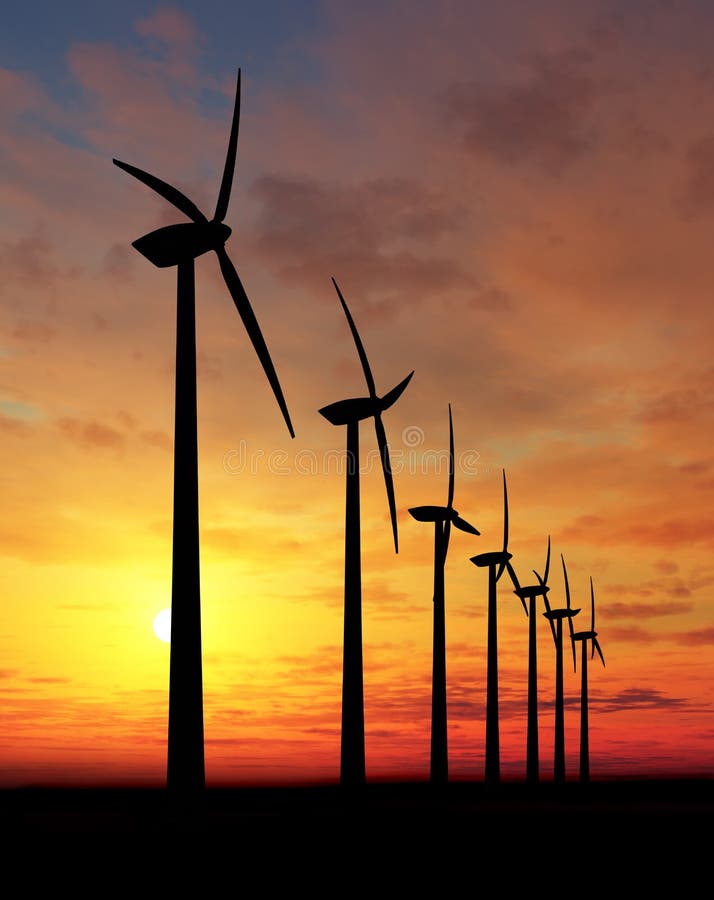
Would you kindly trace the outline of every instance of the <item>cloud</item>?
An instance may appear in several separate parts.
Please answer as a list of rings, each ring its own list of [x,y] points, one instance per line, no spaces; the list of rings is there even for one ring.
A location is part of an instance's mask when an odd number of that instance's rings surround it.
[[[12,336],[21,341],[31,343],[47,343],[56,335],[57,331],[55,328],[42,321],[28,319],[20,321],[15,327],[12,332]]]
[[[136,21],[135,30],[140,36],[157,38],[164,43],[182,50],[189,49],[197,38],[197,31],[193,21],[189,16],[178,10],[164,7],[159,9],[151,15]]]
[[[198,351],[196,357],[196,373],[199,378],[216,382],[222,380],[222,367],[220,358],[210,355],[204,351]]]
[[[594,139],[588,116],[603,88],[585,71],[582,57],[574,53],[566,52],[550,56],[538,55],[525,65],[525,77],[511,83],[494,85],[477,81],[451,85],[446,94],[448,114],[453,123],[463,128],[465,147],[473,153],[501,164],[533,163],[554,174],[573,162],[590,148]]]
[[[56,422],[60,430],[75,444],[84,449],[90,449],[95,448],[120,450],[124,448],[125,442],[125,436],[113,427],[105,425],[93,420],[84,421],[68,417],[63,417]]]
[[[598,616],[615,619],[632,618],[649,618],[677,615],[691,612],[694,607],[694,603],[676,602],[657,604],[615,602],[598,608]]]
[[[581,515],[563,528],[561,534],[561,540],[583,541],[600,546],[620,546],[627,544],[650,546],[670,549],[676,546],[697,544],[710,545],[714,542],[714,518],[704,515],[693,514],[689,516],[670,517],[663,511],[658,521],[626,523],[619,525],[598,515]],[[652,518],[652,514],[642,513],[642,519]]]
[[[46,228],[39,224],[28,234],[13,240],[0,240],[0,268],[3,274],[3,286],[12,283],[27,285],[37,289],[45,289],[52,284],[60,269],[54,259],[54,247],[48,237]]]
[[[344,287],[373,296],[365,317],[378,318],[385,313],[385,306],[399,291],[407,291],[415,299],[433,298],[435,293],[471,286],[474,282],[453,258],[423,251],[423,245],[432,246],[455,229],[462,213],[433,191],[413,180],[397,177],[368,180],[352,186],[309,178],[268,175],[258,178],[250,190],[260,204],[253,240],[256,252],[284,278],[323,290],[331,274]],[[489,295],[488,303],[495,303],[501,298]]]
[[[714,409],[714,368],[709,368],[699,376],[695,384],[663,392],[647,401],[636,416],[636,420],[648,424],[662,424],[673,425],[684,422],[697,421],[704,417],[710,417]],[[702,470],[696,466],[688,471],[693,474],[699,474]]]
[[[119,282],[126,282],[130,280],[133,275],[134,267],[134,253],[133,249],[124,244],[115,243],[106,252],[102,261],[102,277],[108,277]]]
[[[303,550],[303,545],[300,541],[273,533],[268,540],[263,533],[251,528],[240,528],[224,526],[206,526],[201,529],[202,545],[224,555],[233,556],[238,553],[247,560],[257,564],[267,559],[273,561],[283,555],[288,557]]]
[[[627,643],[645,644],[650,644],[658,640],[658,636],[638,626],[633,626],[629,627],[615,627],[608,628],[608,638],[617,641],[621,641]]]
[[[0,413],[10,417],[14,420],[24,423],[28,423],[42,418],[43,414],[37,407],[25,402],[13,400],[0,400]]]
[[[19,435],[29,433],[30,427],[27,422],[12,416],[8,416],[1,412],[0,413],[0,431],[9,432]]]
[[[658,689],[638,688],[626,688],[610,697],[597,697],[589,699],[591,704],[597,706],[598,712],[607,713],[646,709],[677,710],[686,708],[689,702],[688,698],[670,697]]]
[[[699,217],[711,213],[714,209],[714,134],[707,134],[692,142],[686,150],[685,161],[687,167],[681,201],[684,215],[688,217]]]
[[[166,432],[160,431],[143,431],[140,435],[141,439],[148,445],[169,452],[173,450],[173,440]]]
[[[29,110],[35,110],[45,105],[47,100],[44,90],[31,76],[0,67],[0,112],[5,123]]]
[[[665,574],[672,574],[678,571],[679,567],[678,564],[670,560],[657,560],[653,565],[657,570]]]
[[[714,626],[710,626],[702,628],[689,631],[675,633],[669,636],[675,643],[686,646],[701,646],[714,644]]]

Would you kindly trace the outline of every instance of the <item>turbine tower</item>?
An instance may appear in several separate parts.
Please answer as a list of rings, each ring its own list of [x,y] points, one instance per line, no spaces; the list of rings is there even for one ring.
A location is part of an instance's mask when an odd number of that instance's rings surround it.
[[[590,640],[592,648],[591,660],[597,651],[604,668],[605,664],[603,653],[597,638],[597,632],[595,628],[595,601],[592,577],[590,577],[591,609],[591,627],[589,631],[576,632],[570,636],[573,644],[578,641],[582,643],[581,662],[581,710],[580,733],[580,782],[584,784],[589,783],[589,733],[588,710],[588,667],[587,644]]]
[[[215,252],[224,280],[277,401],[291,436],[294,432],[282,390],[264,339],[243,286],[224,246],[232,231],[223,221],[227,212],[235,168],[240,109],[240,73],[238,69],[235,103],[225,164],[214,215],[210,221],[182,192],[149,173],[116,159],[113,163],[146,185],[188,217],[192,221],[162,227],[134,241],[133,246],[156,267],[177,267],[177,306],[172,583],[167,787],[173,791],[192,792],[205,787],[200,592],[197,413],[196,388],[195,277],[194,259],[209,251]]]
[[[537,784],[539,780],[539,745],[538,722],[537,671],[537,647],[535,602],[538,597],[546,597],[549,590],[547,583],[549,571],[551,546],[549,535],[546,560],[543,578],[533,569],[539,584],[522,586],[518,585],[514,572],[512,578],[516,584],[515,594],[521,599],[529,619],[528,660],[527,738],[526,781],[530,784]]]
[[[489,572],[488,589],[487,662],[486,750],[485,771],[485,783],[492,786],[500,783],[500,749],[499,726],[497,603],[497,583],[507,567],[515,588],[518,584],[510,560],[512,556],[508,551],[508,502],[505,469],[503,473],[504,525],[503,545],[501,550],[478,554],[470,559],[478,567],[487,567]]]
[[[364,706],[362,645],[360,512],[359,453],[359,421],[373,417],[384,476],[390,513],[395,551],[399,552],[395,496],[387,440],[381,414],[391,407],[403,393],[413,375],[413,371],[394,388],[382,397],[377,396],[375,383],[361,339],[337,282],[331,278],[349,325],[362,366],[368,390],[368,396],[338,401],[320,409],[319,413],[333,425],[347,427],[344,608],[343,669],[340,783],[345,786],[359,786],[365,783]]]
[[[563,666],[563,620],[567,618],[570,634],[571,642],[574,634],[572,618],[579,613],[580,609],[572,609],[567,572],[563,556],[561,555],[566,596],[566,607],[555,609],[551,608],[548,598],[544,595],[546,610],[543,614],[550,622],[556,649],[555,737],[554,744],[554,782],[562,785],[565,781],[564,711]],[[574,667],[575,665],[575,646],[572,642]],[[544,586],[544,580],[539,579]]]
[[[448,780],[448,753],[447,728],[445,621],[445,605],[444,572],[452,524],[461,531],[479,536],[477,529],[461,517],[453,507],[454,487],[454,439],[451,407],[449,404],[449,433],[450,437],[448,498],[446,506],[422,506],[410,508],[409,512],[417,521],[434,523],[433,630],[431,754],[430,763],[430,779],[433,784],[445,784]]]

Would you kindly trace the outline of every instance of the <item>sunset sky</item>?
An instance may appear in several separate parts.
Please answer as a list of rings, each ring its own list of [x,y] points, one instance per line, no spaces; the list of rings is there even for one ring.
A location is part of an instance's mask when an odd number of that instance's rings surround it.
[[[334,782],[339,778],[344,489],[339,463],[346,435],[316,413],[326,403],[367,393],[359,360],[330,278],[338,280],[359,328],[381,394],[415,371],[403,398],[384,415],[395,477],[401,552],[395,556],[373,426],[361,425],[366,778],[429,777],[433,531],[409,517],[408,507],[447,502],[448,403],[453,407],[456,448],[455,506],[482,536],[453,531],[445,577],[450,778],[482,779],[484,770],[487,576],[468,557],[501,547],[501,470],[508,476],[513,564],[523,584],[544,564],[547,535],[552,535],[551,603],[564,604],[560,553],[567,562],[579,630],[590,628],[588,577],[595,582],[598,630],[607,665],[591,665],[591,777],[714,774],[714,302],[714,8],[705,1],[409,0],[120,3],[9,3],[0,32],[0,408],[2,507],[0,530],[0,785],[161,783],[165,780],[169,649],[151,630],[155,615],[170,604],[176,271],[153,268],[130,242],[183,216],[111,163],[115,156],[177,185],[211,216],[220,184],[238,66],[243,76],[241,128],[227,244],[269,345],[296,428],[291,440],[211,253],[197,260],[198,393],[206,784]],[[527,620],[505,577],[499,585],[502,771],[507,778],[524,778]],[[544,778],[552,777],[554,652],[547,621],[539,626],[541,762]],[[567,777],[577,777],[579,677],[565,671]]]

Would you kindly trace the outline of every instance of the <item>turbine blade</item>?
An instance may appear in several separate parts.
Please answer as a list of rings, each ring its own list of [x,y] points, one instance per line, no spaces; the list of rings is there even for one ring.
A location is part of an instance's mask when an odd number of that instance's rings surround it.
[[[237,273],[224,247],[222,246],[215,250],[224,279],[249,337],[257,354],[288,428],[291,437],[295,437],[286,402],[266,344],[259,326],[245,291]]]
[[[381,412],[384,412],[394,404],[404,391],[413,376],[414,372],[413,370],[406,378],[390,391],[381,398],[378,398],[379,408]]]
[[[506,566],[507,569],[515,590],[520,590],[520,585],[515,571],[510,561],[507,561]]]
[[[450,538],[450,534],[451,522],[447,519],[443,526],[443,563],[445,566],[447,555],[449,542]]]
[[[506,553],[508,548],[508,528],[509,524],[508,515],[508,500],[505,470],[503,470],[503,483],[504,505],[504,529],[503,552]]]
[[[478,536],[480,533],[477,529],[461,517],[456,515],[452,521],[453,521],[454,526],[465,532],[467,532]]]
[[[555,625],[553,619],[548,619],[551,630],[554,643],[557,647],[557,637]],[[550,603],[547,596],[545,593],[543,597],[546,610],[549,614],[551,611]],[[541,577],[537,571],[533,570],[535,575],[542,587],[545,587],[545,581]]]
[[[515,590],[515,592],[520,591],[520,585],[515,571],[509,560],[506,564],[507,569]],[[528,609],[524,597],[519,594],[519,598],[523,606],[525,614],[528,618]]]
[[[591,575],[590,580],[591,602],[591,631],[595,632],[595,603],[593,583]]]
[[[597,652],[600,657],[603,666],[605,666],[605,662],[603,654],[599,643],[595,637],[593,640],[593,649],[597,651]]]
[[[551,554],[551,542],[550,535],[548,535],[547,552],[546,562],[545,566],[544,575],[544,583],[547,584],[549,571],[550,562]]]
[[[502,470],[503,474],[504,509],[504,527],[503,550],[504,556],[507,552],[508,538],[508,503],[505,470]],[[496,581],[498,581],[502,575],[506,565],[507,560],[505,558],[500,564],[499,568],[496,575]]]
[[[190,219],[197,223],[207,223],[207,218],[190,199],[185,196],[181,191],[158,178],[132,165],[113,158],[114,164],[128,173],[157,193],[182,212]]]
[[[398,538],[396,508],[394,489],[386,435],[381,416],[378,412],[375,416],[375,430],[381,458],[387,494],[395,548],[395,553],[398,553]]]
[[[214,221],[223,222],[227,212],[235,168],[240,112],[241,78],[241,72],[240,67],[238,70],[236,92],[232,122],[223,174],[214,216]]]
[[[363,369],[370,397],[376,399],[376,389],[374,380],[365,350],[353,319],[338,285],[333,276],[332,281],[336,290],[348,322]]]
[[[569,584],[566,566],[564,560],[562,553],[561,558],[563,570],[566,595],[566,604],[569,610],[571,606],[571,602]]]
[[[454,496],[454,479],[455,475],[454,464],[454,438],[451,405],[449,404],[449,462],[449,476],[448,495],[447,506],[452,509]]]
[[[569,632],[571,641],[572,650],[574,667],[574,671],[577,671],[576,656],[576,646],[574,638],[574,629],[572,619],[572,617],[568,617]]]

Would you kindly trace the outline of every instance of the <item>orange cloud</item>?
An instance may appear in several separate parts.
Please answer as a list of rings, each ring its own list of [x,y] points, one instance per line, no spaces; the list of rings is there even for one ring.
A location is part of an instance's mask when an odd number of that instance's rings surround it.
[[[114,428],[95,421],[83,421],[68,417],[62,417],[57,423],[59,428],[71,441],[84,449],[99,448],[108,448],[118,450],[123,449],[125,444],[125,436]]]

